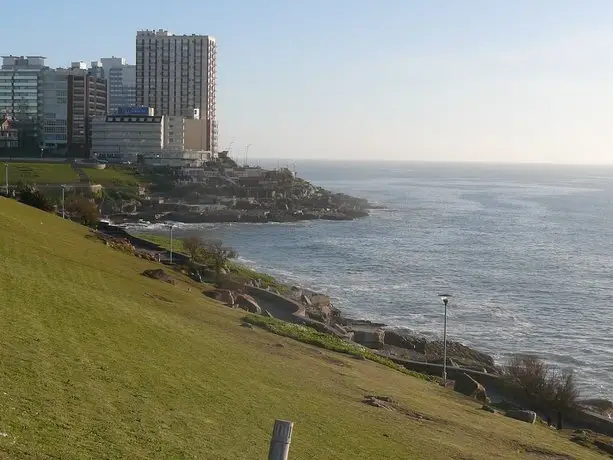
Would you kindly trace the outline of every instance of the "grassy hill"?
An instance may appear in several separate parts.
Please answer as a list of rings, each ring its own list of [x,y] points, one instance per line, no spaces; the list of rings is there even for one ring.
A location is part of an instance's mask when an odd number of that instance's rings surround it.
[[[582,448],[542,425],[533,426],[480,410],[480,405],[434,385],[377,364],[325,351],[259,330],[239,326],[244,313],[220,306],[201,295],[196,285],[183,278],[173,285],[140,276],[143,270],[157,265],[114,250],[87,236],[88,229],[0,197],[0,459],[51,458],[152,458],[265,459],[274,418],[288,418],[296,423],[289,459],[391,459],[600,458],[597,453]],[[361,401],[368,394],[391,396],[406,408],[396,411],[368,406]]]
[[[14,184],[21,182],[33,184],[65,184],[78,182],[79,177],[69,163],[42,163],[28,162],[24,163],[10,162],[2,165],[0,168],[2,184],[4,184],[5,170],[6,165],[8,165],[9,184]]]

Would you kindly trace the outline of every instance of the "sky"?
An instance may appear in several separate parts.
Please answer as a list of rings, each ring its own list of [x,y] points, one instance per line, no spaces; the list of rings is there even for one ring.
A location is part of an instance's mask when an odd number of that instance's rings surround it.
[[[613,164],[613,2],[606,0],[222,0],[125,1],[112,0],[84,5],[81,0],[61,0],[52,5],[42,0],[29,0],[27,8],[20,2],[7,2],[2,9],[2,54],[47,56],[48,66],[67,66],[72,61],[122,55],[134,64],[136,30],[162,28],[177,34],[206,34],[216,36],[218,72],[217,113],[221,149],[232,146],[232,156],[242,158],[249,143],[248,158],[363,160],[462,161]]]

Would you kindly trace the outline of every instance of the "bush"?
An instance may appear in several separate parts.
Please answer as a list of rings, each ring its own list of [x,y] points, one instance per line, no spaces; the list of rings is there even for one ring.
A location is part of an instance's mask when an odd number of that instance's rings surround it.
[[[539,358],[531,356],[514,356],[509,362],[505,372],[505,376],[509,385],[519,391],[519,395],[537,410],[559,410],[574,407],[578,401],[579,395],[573,371],[564,371],[550,367]]]
[[[85,198],[77,196],[72,196],[66,204],[66,211],[70,213],[72,216],[77,218],[82,225],[90,226],[94,226],[99,222],[100,214],[96,204]]]
[[[24,186],[19,189],[18,195],[21,202],[25,204],[42,210],[48,212],[54,211],[54,207],[50,200],[46,197],[38,190],[32,187]]]

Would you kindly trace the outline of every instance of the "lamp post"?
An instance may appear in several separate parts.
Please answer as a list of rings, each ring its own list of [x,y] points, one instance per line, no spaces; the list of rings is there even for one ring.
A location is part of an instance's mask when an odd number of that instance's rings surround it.
[[[173,232],[174,224],[169,224],[170,234],[170,264],[174,263],[173,262]]]
[[[450,295],[446,294],[441,294],[440,296],[442,301],[444,305],[444,321],[443,354],[443,372],[442,376],[443,380],[443,384],[445,384],[447,380],[447,320],[447,308],[449,300]]]

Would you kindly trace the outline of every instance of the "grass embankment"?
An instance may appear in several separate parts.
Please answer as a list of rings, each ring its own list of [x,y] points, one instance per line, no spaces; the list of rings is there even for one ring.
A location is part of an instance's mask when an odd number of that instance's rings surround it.
[[[565,458],[561,454],[580,459],[602,458],[540,425],[533,426],[479,410],[480,405],[437,386],[374,363],[317,348],[258,329],[240,327],[244,312],[226,308],[202,296],[196,284],[178,275],[175,286],[141,276],[142,270],[160,266],[115,250],[88,236],[86,228],[0,197],[0,433],[0,458],[142,458],[265,459],[274,418],[286,418],[296,422],[290,459],[420,459]],[[411,416],[409,412],[372,407],[361,402],[366,394],[388,395],[424,419]]]
[[[105,169],[99,169],[87,167],[87,165],[83,165],[81,169],[87,176],[92,183],[100,184],[106,187],[138,187],[139,181],[132,171],[132,170],[118,166],[109,166],[107,165]]]
[[[347,341],[333,335],[318,332],[312,328],[296,324],[285,322],[274,318],[251,314],[245,317],[244,321],[251,324],[265,329],[275,334],[291,338],[312,345],[329,350],[349,355],[355,358],[360,358],[369,360],[386,366],[395,370],[420,379],[440,383],[442,379],[435,377],[426,375],[411,371],[400,365],[386,358],[374,353],[369,349],[356,343]]]
[[[285,292],[289,290],[289,287],[270,275],[262,272],[259,272],[239,263],[230,260],[227,264],[231,274],[232,274],[243,279],[252,280],[258,280],[266,287],[270,287],[276,289],[280,292]],[[135,234],[136,237],[155,243],[164,248],[169,249],[170,247],[170,241],[169,237],[159,235],[143,234]],[[186,254],[186,252],[181,238],[173,238],[173,250],[174,252]]]
[[[20,182],[31,184],[67,184],[79,182],[78,176],[69,163],[16,163],[8,162],[9,180],[10,185]],[[2,173],[2,180],[4,180],[4,164],[0,169]]]

